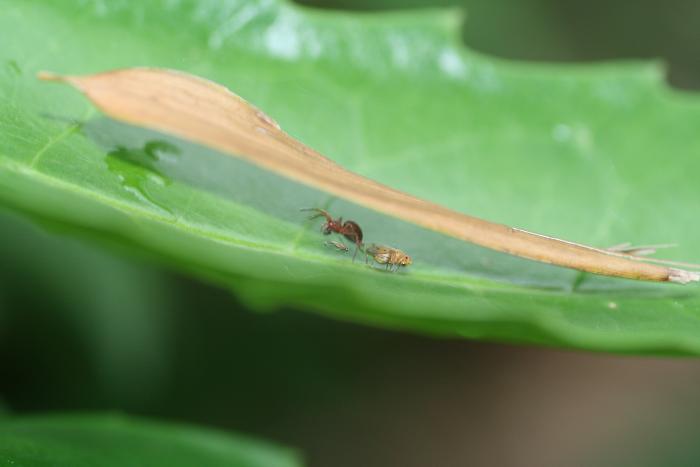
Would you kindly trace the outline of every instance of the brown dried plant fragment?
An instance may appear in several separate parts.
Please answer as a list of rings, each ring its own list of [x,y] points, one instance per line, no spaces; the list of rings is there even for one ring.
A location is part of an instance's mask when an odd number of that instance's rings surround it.
[[[240,157],[268,170],[383,213],[450,236],[488,248],[529,259],[597,274],[651,281],[685,283],[700,280],[700,273],[642,262],[647,258],[577,244],[494,223],[457,212],[399,191],[349,171],[288,135],[268,116],[222,86],[195,76],[171,70],[148,68],[131,68],[85,76],[62,76],[40,72],[40,79],[66,82],[81,90],[94,104],[110,117],[139,126],[164,132],[205,145],[233,156]]]

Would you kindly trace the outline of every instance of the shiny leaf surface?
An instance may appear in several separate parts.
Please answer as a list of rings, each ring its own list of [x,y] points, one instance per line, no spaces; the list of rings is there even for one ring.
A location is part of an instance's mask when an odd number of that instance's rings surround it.
[[[0,202],[31,216],[50,219],[81,231],[120,239],[194,273],[232,288],[252,305],[262,309],[290,305],[353,320],[443,335],[537,343],[621,352],[700,353],[700,288],[592,277],[470,246],[346,203],[193,144],[105,119],[74,91],[37,82],[33,76],[40,68],[73,75],[143,65],[181,69],[222,83],[268,113],[296,138],[362,175],[471,215],[603,248],[621,243],[678,243],[665,257],[698,262],[700,189],[692,175],[700,172],[700,144],[693,138],[700,118],[698,98],[667,91],[657,65],[625,63],[590,66],[562,66],[509,63],[473,54],[457,43],[458,15],[450,10],[356,14],[314,11],[278,1],[87,2],[83,1],[1,1],[0,28],[10,39],[0,43]],[[363,227],[366,241],[394,245],[411,254],[415,264],[397,274],[382,273],[324,244],[318,222],[308,222],[299,208],[325,206],[335,215],[355,220]]]

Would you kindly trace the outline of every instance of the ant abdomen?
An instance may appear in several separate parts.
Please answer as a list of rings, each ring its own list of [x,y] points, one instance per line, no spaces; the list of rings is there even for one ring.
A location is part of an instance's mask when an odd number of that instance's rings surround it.
[[[359,225],[355,221],[348,220],[343,223],[341,230],[345,238],[355,243],[356,244],[361,245],[363,240],[363,233]]]

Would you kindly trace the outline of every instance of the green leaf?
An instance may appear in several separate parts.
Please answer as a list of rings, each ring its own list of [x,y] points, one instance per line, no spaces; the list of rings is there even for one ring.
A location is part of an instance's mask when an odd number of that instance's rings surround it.
[[[352,320],[437,334],[623,352],[700,354],[700,288],[593,277],[488,251],[385,217],[277,177],[242,162],[186,142],[104,119],[71,89],[38,83],[33,76],[40,68],[72,75],[140,65],[177,68],[220,82],[267,112],[294,136],[356,172],[402,190],[476,216],[581,243],[610,246],[624,242],[680,244],[663,254],[676,260],[698,260],[700,190],[693,174],[700,173],[700,145],[694,137],[700,117],[700,104],[695,96],[674,93],[665,88],[658,65],[619,62],[594,66],[533,65],[499,61],[467,51],[457,42],[459,15],[454,11],[424,11],[359,14],[314,11],[278,1],[198,1],[110,2],[5,0],[0,7],[0,29],[13,38],[0,46],[0,202],[38,218],[47,218],[97,238],[120,239],[192,272],[232,288],[250,304],[262,309],[290,305]],[[359,221],[368,242],[387,243],[409,252],[415,264],[397,275],[374,271],[325,246],[316,222],[306,222],[299,208],[326,205],[334,215]]]
[[[57,467],[162,466],[236,466],[245,467],[297,466],[302,465],[293,452],[258,441],[214,431],[170,424],[157,423],[115,415],[62,415],[50,416],[0,419],[0,464],[21,467],[48,466]]]

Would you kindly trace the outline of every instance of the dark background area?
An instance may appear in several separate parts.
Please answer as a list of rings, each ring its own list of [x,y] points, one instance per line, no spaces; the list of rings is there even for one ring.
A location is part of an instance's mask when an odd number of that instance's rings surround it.
[[[301,449],[312,466],[539,465],[698,465],[700,450],[695,442],[700,430],[700,362],[693,359],[666,359],[616,356],[455,340],[441,340],[338,322],[294,309],[262,314],[247,309],[229,292],[179,275],[132,254],[67,236],[54,226],[38,226],[3,211],[0,218],[0,406],[14,413],[61,410],[117,410],[171,420],[199,423],[263,437]],[[463,36],[466,45],[484,53],[517,60],[558,61],[590,61],[639,58],[662,59],[669,65],[669,80],[674,86],[687,89],[700,87],[700,4],[692,1],[659,2],[547,1],[350,1],[321,2],[303,1],[325,7],[359,9],[440,6],[466,8]]]
[[[669,71],[669,82],[675,87],[686,89],[698,89],[700,84],[700,3],[692,0],[673,0],[662,2],[650,0],[587,1],[577,0],[387,0],[296,0],[299,4],[319,8],[367,12],[410,8],[449,7],[464,11],[462,34],[465,45],[480,52],[508,59],[556,62],[588,62],[625,59],[644,59],[663,60]]]

